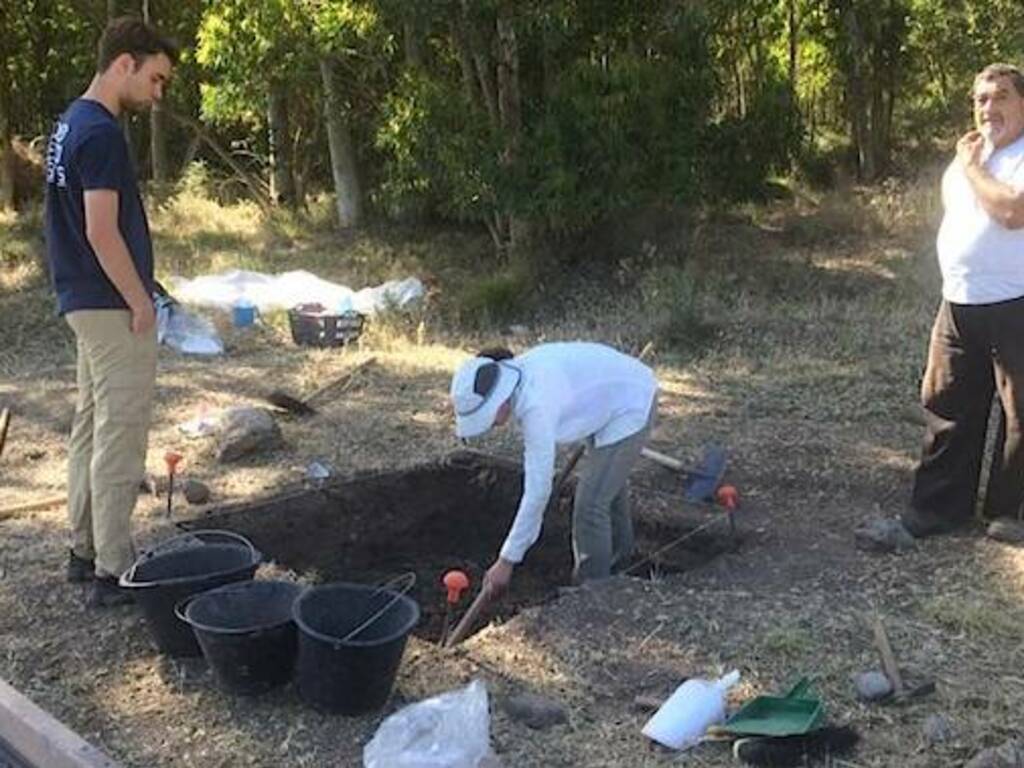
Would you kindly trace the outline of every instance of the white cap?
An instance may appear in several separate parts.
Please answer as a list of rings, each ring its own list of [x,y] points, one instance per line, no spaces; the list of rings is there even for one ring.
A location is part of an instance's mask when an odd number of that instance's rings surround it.
[[[456,435],[460,438],[470,438],[485,434],[493,425],[499,408],[513,393],[521,375],[520,371],[515,367],[483,357],[474,357],[462,364],[453,376],[450,392],[456,418]]]

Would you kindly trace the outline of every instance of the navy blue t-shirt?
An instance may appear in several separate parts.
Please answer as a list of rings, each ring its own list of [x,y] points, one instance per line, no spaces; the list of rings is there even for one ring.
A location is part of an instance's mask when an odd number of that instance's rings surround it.
[[[127,308],[127,304],[103,270],[86,236],[83,192],[87,190],[113,190],[119,193],[118,225],[144,287],[152,294],[154,284],[152,243],[134,169],[121,128],[112,114],[99,102],[81,98],[74,101],[58,119],[48,144],[46,166],[45,236],[52,278],[57,295],[59,314],[81,309]]]

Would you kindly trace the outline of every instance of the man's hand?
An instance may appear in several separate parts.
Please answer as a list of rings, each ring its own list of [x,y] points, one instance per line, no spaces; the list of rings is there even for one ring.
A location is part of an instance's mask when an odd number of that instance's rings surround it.
[[[491,598],[497,597],[505,591],[509,586],[516,564],[499,557],[484,575],[483,584],[483,591],[488,593]]]
[[[980,132],[976,131],[970,131],[959,139],[956,146],[957,157],[964,168],[969,168],[973,166],[980,166],[985,143],[984,138]]]
[[[131,329],[133,334],[140,335],[144,335],[150,331],[154,326],[156,321],[156,314],[154,305],[152,301],[145,301],[138,304],[140,305],[131,307]]]

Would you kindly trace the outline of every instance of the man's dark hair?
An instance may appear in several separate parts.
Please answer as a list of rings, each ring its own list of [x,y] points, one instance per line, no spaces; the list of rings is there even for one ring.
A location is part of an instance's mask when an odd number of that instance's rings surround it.
[[[976,75],[972,84],[971,95],[973,98],[977,85],[981,82],[994,80],[1004,77],[1009,78],[1018,94],[1024,97],[1024,72],[1018,67],[1014,65],[1006,63],[994,63],[987,66]]]
[[[130,54],[135,61],[137,69],[146,57],[162,53],[167,56],[172,65],[178,63],[179,49],[175,42],[160,33],[136,16],[123,16],[109,21],[98,43],[97,72],[103,74],[117,57],[125,53]]]

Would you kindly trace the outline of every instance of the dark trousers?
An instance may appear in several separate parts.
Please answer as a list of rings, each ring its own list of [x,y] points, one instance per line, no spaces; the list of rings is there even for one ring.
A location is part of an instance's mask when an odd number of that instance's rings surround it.
[[[915,474],[911,505],[918,513],[955,526],[973,517],[993,394],[998,393],[1002,411],[985,498],[985,517],[1018,516],[1024,493],[1024,444],[1021,419],[1024,414],[1024,297],[1015,300],[985,305],[955,305],[943,300],[933,326],[921,396],[926,415],[926,433],[921,460]]]

